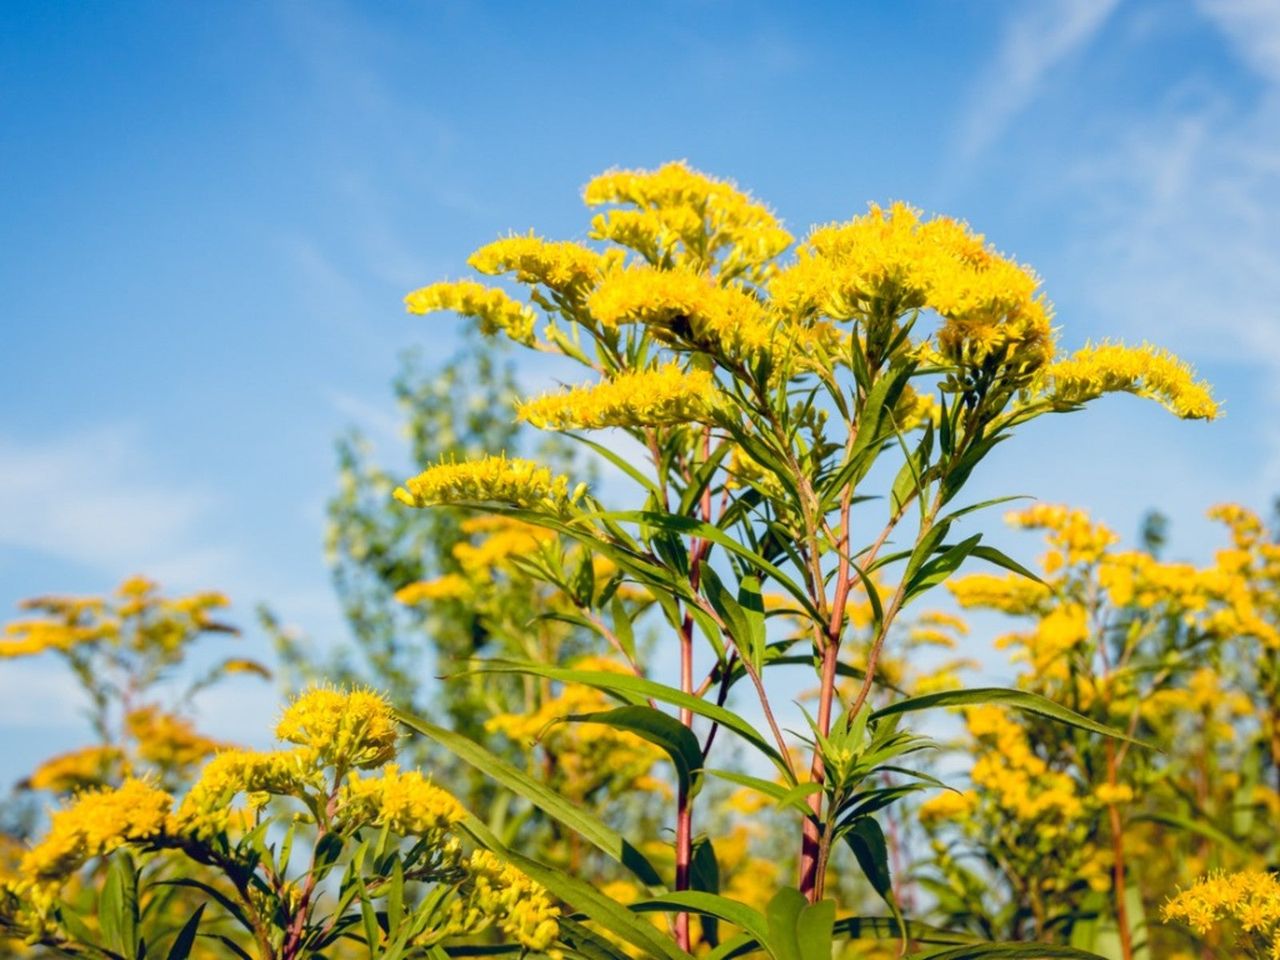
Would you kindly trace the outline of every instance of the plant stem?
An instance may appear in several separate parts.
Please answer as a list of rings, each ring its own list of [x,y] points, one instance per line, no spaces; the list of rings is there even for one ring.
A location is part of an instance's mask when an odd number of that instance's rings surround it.
[[[1112,838],[1114,864],[1113,881],[1113,894],[1115,915],[1123,960],[1133,960],[1132,936],[1128,920],[1125,859],[1123,828],[1119,807],[1115,802],[1107,804]],[[1118,782],[1118,766],[1114,742],[1107,741],[1107,773],[1108,783],[1114,790]]]

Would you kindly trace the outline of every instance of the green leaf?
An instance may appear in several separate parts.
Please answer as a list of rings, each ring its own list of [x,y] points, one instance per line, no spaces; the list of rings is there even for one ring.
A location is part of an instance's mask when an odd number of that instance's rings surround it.
[[[463,735],[400,711],[396,715],[402,724],[440,744],[457,757],[525,799],[556,821],[573,830],[606,854],[630,870],[645,886],[663,888],[664,884],[660,875],[644,855],[622,836],[581,806],[571,802]]]
[[[761,940],[775,960],[802,960],[798,936],[798,925],[801,915],[808,904],[805,897],[797,888],[783,887],[775,894],[766,907],[768,934]]]
[[[821,790],[822,784],[806,783],[790,789],[775,782],[735,771],[706,768],[703,772],[761,793],[771,798],[779,807],[788,806],[807,816],[812,814],[805,800],[809,793]]]
[[[99,920],[106,945],[116,953],[129,959],[138,956],[138,922],[139,918],[137,872],[132,860],[127,853],[121,852],[112,857],[99,901]]]
[[[1071,947],[1027,942],[980,942],[971,944],[911,954],[906,960],[1000,960],[1048,960],[1052,958],[1070,958],[1074,960],[1106,960],[1099,955]]]
[[[253,928],[249,919],[244,913],[240,906],[216,888],[202,882],[188,878],[178,878],[170,880],[164,880],[152,881],[157,885],[186,887],[197,890],[215,901],[247,931],[252,932]]]
[[[636,648],[633,628],[630,617],[621,598],[616,595],[612,598],[610,605],[613,625],[613,633],[624,653],[630,660],[634,661],[636,657]]]
[[[394,933],[399,929],[404,918],[404,875],[403,866],[400,856],[395,856],[391,876],[386,896],[387,908],[387,920],[389,933]]]
[[[904,603],[942,582],[958,569],[969,556],[980,549],[979,544],[982,534],[978,533],[955,545],[946,548],[937,556],[925,563],[908,584],[904,596]]]
[[[972,551],[973,556],[980,558],[1010,571],[1018,574],[1037,583],[1043,584],[1044,582],[1040,577],[999,550],[990,546],[980,546]]]
[[[647,477],[629,460],[621,454],[606,447],[579,434],[570,433],[566,435],[587,446],[621,470],[656,497],[661,498],[661,491],[652,479]]]
[[[720,894],[720,876],[719,865],[714,846],[710,838],[706,836],[700,836],[694,839],[690,869],[690,881],[692,890],[713,894]],[[717,918],[704,915],[701,926],[704,937],[710,947],[716,947],[719,942],[719,924]]]
[[[766,638],[763,605],[759,594],[758,581],[753,577],[749,579],[755,582],[754,593],[755,609],[748,609],[732,595],[711,566],[705,564],[701,569],[702,588],[708,600],[726,625],[736,647],[757,671],[761,668]],[[744,580],[744,587],[740,588],[739,595],[752,598]]]
[[[806,906],[802,911],[797,923],[797,941],[799,954],[802,960],[831,960],[834,938],[835,900],[825,899]]]
[[[571,907],[642,951],[648,956],[668,960],[692,960],[692,956],[647,922],[639,920],[631,910],[601,893],[595,885],[555,868],[531,859],[511,850],[494,850]]]
[[[494,659],[481,661],[475,672],[510,673],[528,674],[566,682],[576,682],[610,693],[631,704],[642,704],[648,698],[690,710],[695,714],[722,725],[755,747],[769,759],[790,782],[790,774],[783,756],[746,720],[732,711],[660,683],[639,676],[601,671],[577,670],[529,662]]]
[[[196,908],[190,917],[179,931],[167,955],[167,960],[187,960],[195,941],[202,915],[207,904],[201,903]]]
[[[765,916],[758,911],[742,903],[714,894],[699,891],[687,890],[670,892],[659,897],[649,899],[633,904],[631,909],[637,912],[687,912],[716,918],[740,928],[759,940],[767,938],[768,928]]]
[[[878,822],[868,815],[857,819],[843,834],[844,839],[855,855],[860,867],[875,891],[889,907],[895,919],[901,923],[903,919],[893,891],[886,839]]]
[[[633,960],[630,956],[620,947],[584,925],[570,918],[562,917],[560,921],[561,940],[568,945],[585,960]],[[467,956],[468,954],[455,953],[454,949],[469,949],[484,951],[485,947],[474,946],[470,947],[448,948],[450,956]],[[511,944],[512,952],[522,953],[525,949],[519,944]],[[483,953],[469,955],[485,955]]]
[[[1163,813],[1140,814],[1132,817],[1129,822],[1152,822],[1198,835],[1227,848],[1241,856],[1248,856],[1248,850],[1244,845],[1224,831],[1204,820]]]
[[[766,573],[785,589],[817,620],[818,615],[806,591],[781,570],[762,556],[739,543],[718,527],[691,518],[675,516],[652,511],[620,511],[592,514],[587,517],[644,524],[684,535],[711,541],[740,557]]]
[[[255,960],[236,941],[227,936],[219,934],[214,934],[210,935],[203,935],[211,939],[217,940],[225,947],[242,960]]]
[[[872,721],[932,708],[995,704],[1010,707],[1058,721],[1076,728],[1153,749],[1152,745],[1079,714],[1044,697],[1027,691],[993,687],[939,692],[901,700],[874,712],[871,716]]]
[[[573,722],[601,724],[632,733],[664,750],[670,757],[675,767],[681,789],[691,796],[695,795],[700,786],[702,759],[700,744],[691,730],[674,717],[646,705],[633,705],[595,713],[568,715],[562,719]]]

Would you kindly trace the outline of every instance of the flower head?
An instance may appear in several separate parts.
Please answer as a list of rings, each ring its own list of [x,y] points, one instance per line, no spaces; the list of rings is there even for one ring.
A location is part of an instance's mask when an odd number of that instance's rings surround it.
[[[481,274],[496,275],[513,272],[522,283],[539,283],[561,294],[580,293],[594,284],[601,274],[621,258],[616,255],[602,254],[574,242],[550,242],[531,234],[526,236],[513,236],[496,241],[480,248],[468,260],[468,264]]]
[[[434,846],[441,842],[445,833],[464,818],[465,812],[460,803],[449,793],[433,785],[417,770],[401,772],[396,765],[390,765],[376,775],[368,777],[351,776],[344,789],[341,814],[348,822],[365,823],[387,827],[401,836],[428,839]]]
[[[609,427],[647,427],[705,421],[711,412],[715,390],[714,378],[708,370],[686,370],[673,362],[654,369],[623,373],[600,383],[546,396],[520,404],[518,417],[542,429],[599,429]]]
[[[398,739],[398,730],[391,706],[385,698],[369,689],[345,691],[326,687],[317,687],[303,694],[287,707],[276,728],[276,734],[280,739],[312,749],[324,765],[364,767],[378,766],[394,758]]]
[[[68,806],[53,813],[47,835],[22,858],[20,872],[32,881],[64,879],[89,860],[110,853],[127,843],[147,840],[165,833],[173,801],[169,794],[145,781],[129,777],[118,788],[97,790],[82,793]]]
[[[527,507],[549,502],[564,505],[569,501],[568,479],[553,475],[550,469],[532,461],[501,456],[490,456],[477,461],[443,462],[406,481],[405,485],[394,492],[395,498],[406,505],[417,507],[473,501],[498,502]]]
[[[477,319],[482,333],[489,336],[502,332],[517,342],[527,344],[533,343],[536,317],[531,308],[514,300],[502,290],[489,287],[474,281],[458,281],[431,284],[407,295],[405,301],[409,313],[422,314],[438,311],[451,311]]]
[[[1146,344],[1135,348],[1105,341],[1084,348],[1067,358],[1053,363],[1046,368],[1039,379],[1039,391],[1056,401],[1069,404],[1083,403],[1108,393],[1125,392],[1155,400],[1181,418],[1213,420],[1220,414],[1220,405],[1214,399],[1207,383],[1197,380],[1191,367],[1168,351]]]

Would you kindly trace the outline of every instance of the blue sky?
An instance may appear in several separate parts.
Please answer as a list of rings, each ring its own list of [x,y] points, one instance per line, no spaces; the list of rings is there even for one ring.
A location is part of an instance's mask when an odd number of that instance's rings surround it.
[[[795,233],[895,197],[963,217],[1043,274],[1068,347],[1107,335],[1166,344],[1196,363],[1226,401],[1228,418],[1212,426],[1177,423],[1152,405],[1121,397],[1031,431],[988,466],[981,492],[1024,492],[1090,507],[1127,534],[1149,506],[1175,514],[1175,552],[1204,558],[1215,542],[1202,510],[1226,498],[1265,508],[1280,486],[1280,7],[1274,0],[1065,0],[777,5],[760,3],[541,4],[265,2],[233,4],[6,3],[0,15],[0,322],[0,610],[35,592],[104,590],[132,571],[147,572],[175,588],[220,587],[234,595],[242,624],[261,600],[324,643],[342,636],[320,551],[335,433],[356,421],[394,453],[394,410],[387,387],[400,349],[417,344],[444,358],[457,338],[452,320],[404,315],[402,294],[433,279],[463,275],[469,250],[511,229],[580,239],[587,223],[577,192],[590,175],[614,165],[645,166],[676,158],[738,181],[774,206]],[[83,740],[65,684],[49,663],[8,662],[0,666],[1,781],[22,773],[43,751]],[[271,716],[274,693],[243,684],[207,702],[208,722],[228,736],[250,736]]]

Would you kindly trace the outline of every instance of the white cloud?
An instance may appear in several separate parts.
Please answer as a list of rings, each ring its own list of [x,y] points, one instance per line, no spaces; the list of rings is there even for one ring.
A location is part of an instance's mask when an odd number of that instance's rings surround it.
[[[962,122],[958,145],[960,154],[971,160],[997,141],[1006,129],[1039,95],[1048,76],[1058,65],[1086,46],[1103,26],[1120,0],[1043,0],[1019,7],[1019,13],[1006,24],[1001,43],[990,67],[981,79]]]
[[[90,705],[88,699],[69,671],[62,666],[43,660],[13,660],[6,663],[0,673],[0,728],[10,731],[17,729],[83,731],[86,727],[83,711]],[[4,773],[18,776],[22,771],[0,768]],[[0,787],[7,781],[1,776]]]
[[[126,428],[107,428],[35,443],[0,437],[0,547],[16,548],[87,567],[113,578],[142,570],[176,586],[187,587],[217,582],[232,568],[230,552],[225,548],[199,544],[200,528],[216,505],[213,496],[193,486],[164,483],[154,479],[149,457],[136,431]]]
[[[1256,72],[1274,83],[1280,84],[1280,4],[1273,0],[1200,0],[1198,7],[1231,41],[1242,59]]]
[[[1076,269],[1089,278],[1091,305],[1099,318],[1210,362],[1220,362],[1256,375],[1262,386],[1252,398],[1262,409],[1227,408],[1229,416],[1252,423],[1252,437],[1262,436],[1264,468],[1252,481],[1254,499],[1264,502],[1280,484],[1280,427],[1266,425],[1280,422],[1280,234],[1280,6],[1273,0],[1206,0],[1201,5],[1240,62],[1257,72],[1264,82],[1260,91],[1241,90],[1200,77],[1172,87],[1164,100],[1125,126],[1125,133],[1113,151],[1071,171],[1073,195],[1081,198],[1085,229],[1076,251]],[[1239,385],[1229,382],[1219,384],[1228,392]]]

